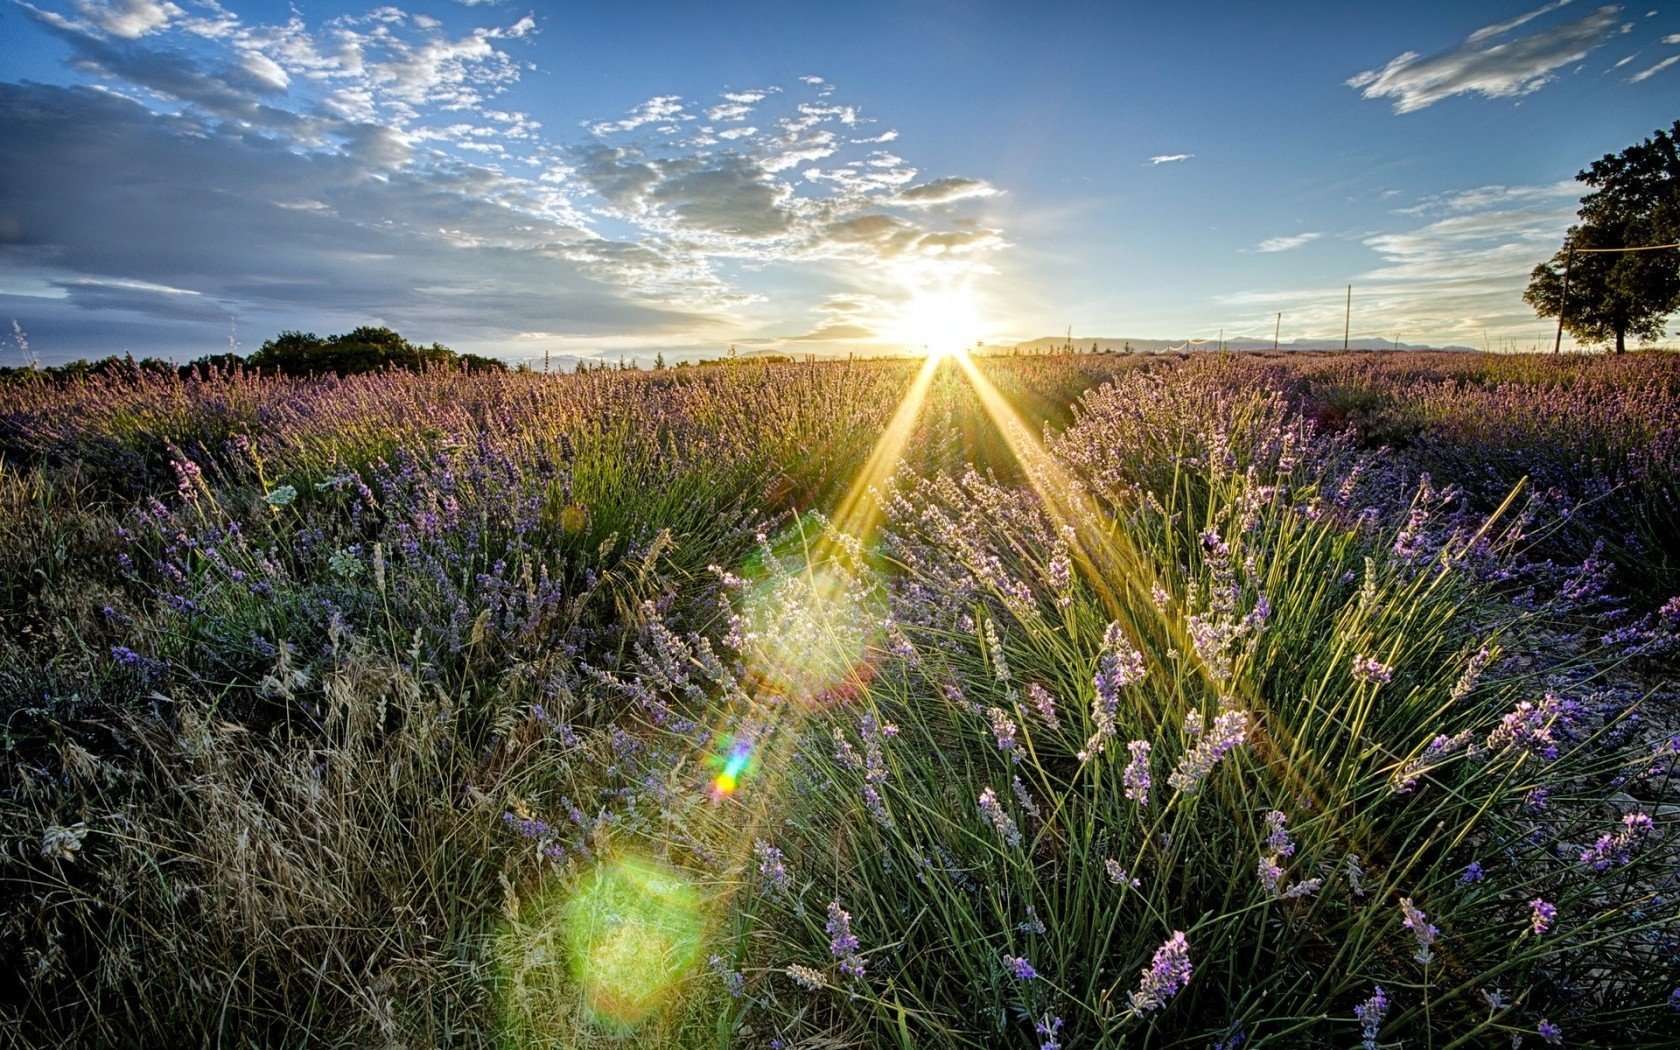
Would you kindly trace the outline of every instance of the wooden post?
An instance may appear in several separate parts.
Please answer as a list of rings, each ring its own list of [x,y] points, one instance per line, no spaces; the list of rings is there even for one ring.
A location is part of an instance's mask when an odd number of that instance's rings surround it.
[[[1274,352],[1278,350],[1279,340],[1279,335],[1281,328],[1281,312],[1278,312],[1274,332],[1274,344],[1273,348]]]
[[[1572,259],[1572,249],[1565,252],[1565,267],[1559,305],[1558,322],[1554,344],[1554,354],[1559,354],[1561,350],[1561,338],[1563,331]]]
[[[1344,351],[1349,350],[1349,340],[1351,309],[1351,284],[1347,286],[1347,298],[1344,319]]]

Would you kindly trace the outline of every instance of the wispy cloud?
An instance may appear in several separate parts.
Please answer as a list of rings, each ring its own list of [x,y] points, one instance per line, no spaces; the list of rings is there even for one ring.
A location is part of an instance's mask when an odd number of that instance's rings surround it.
[[[1271,253],[1285,251],[1300,247],[1322,236],[1321,232],[1304,232],[1299,234],[1278,236],[1267,239],[1256,245],[1253,251],[1263,253]]]
[[[1639,83],[1680,62],[1680,56],[1671,56],[1655,64],[1628,78],[1628,83]]]
[[[1187,153],[1178,153],[1174,154],[1165,154],[1152,156],[1147,159],[1147,163],[1153,166],[1157,166],[1163,164],[1179,162],[1192,158],[1195,154]]]
[[[526,67],[519,42],[538,30],[528,15],[456,35],[433,19],[390,8],[309,25],[296,13],[280,24],[250,23],[215,5],[76,1],[58,11],[26,6],[30,18],[69,46],[71,64],[102,81],[95,88],[0,82],[0,126],[7,128],[8,171],[0,183],[0,216],[15,216],[25,236],[0,253],[7,303],[43,342],[55,332],[82,351],[168,339],[178,352],[184,322],[214,347],[234,314],[247,326],[356,324],[373,318],[491,347],[527,332],[649,340],[739,332],[765,300],[739,273],[797,264],[816,290],[873,281],[880,296],[986,269],[1004,234],[976,218],[973,206],[999,191],[982,179],[924,174],[916,163],[879,147],[897,133],[867,134],[874,120],[814,75],[784,91],[774,86],[722,92],[709,102],[662,94],[569,132],[551,130],[503,101]]]
[[[1346,85],[1360,90],[1366,99],[1392,98],[1395,113],[1414,112],[1457,94],[1478,94],[1491,98],[1519,97],[1538,90],[1554,78],[1556,70],[1584,58],[1590,51],[1626,30],[1615,6],[1604,6],[1581,18],[1525,35],[1511,36],[1512,31],[1561,7],[1566,0],[1560,0],[1504,22],[1477,29],[1458,47],[1427,57],[1406,50],[1379,70],[1368,70],[1348,79]]]
[[[1395,332],[1429,333],[1430,339],[1480,346],[1485,334],[1530,339],[1542,325],[1520,298],[1533,265],[1556,250],[1575,215],[1573,202],[1564,200],[1569,182],[1535,186],[1481,187],[1432,197],[1403,213],[1428,217],[1422,224],[1370,235],[1361,242],[1377,256],[1378,264],[1353,277],[1353,331],[1356,336],[1393,338]],[[1284,310],[1290,328],[1315,333],[1340,332],[1344,300],[1339,293],[1316,287],[1255,290],[1229,297],[1226,302],[1247,309]]]

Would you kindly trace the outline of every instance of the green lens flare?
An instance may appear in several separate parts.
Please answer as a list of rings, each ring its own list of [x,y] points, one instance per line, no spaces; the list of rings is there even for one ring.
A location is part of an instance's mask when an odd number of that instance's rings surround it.
[[[561,919],[570,974],[582,993],[584,1007],[595,1021],[613,1028],[632,1028],[668,1004],[680,980],[691,970],[701,953],[705,922],[699,895],[688,879],[675,870],[644,858],[628,856],[602,863],[585,875],[562,908]]]

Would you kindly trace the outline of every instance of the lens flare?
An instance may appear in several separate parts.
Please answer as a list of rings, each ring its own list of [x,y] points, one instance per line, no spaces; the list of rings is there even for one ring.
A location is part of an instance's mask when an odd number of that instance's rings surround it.
[[[603,862],[584,875],[559,912],[569,972],[582,997],[582,1004],[590,1018],[608,1028],[623,1030],[635,1027],[670,1003],[678,984],[692,970],[701,953],[706,924],[699,894],[690,881],[675,869],[646,858],[630,855]]]
[[[733,794],[741,785],[744,779],[756,772],[757,762],[753,742],[749,739],[731,739],[725,736],[717,752],[708,757],[708,765],[717,770],[712,782],[712,795],[716,800]]]
[[[803,704],[822,704],[850,695],[873,675],[871,664],[884,636],[886,621],[885,599],[873,574],[868,571],[861,545],[816,516],[808,516],[773,542],[765,544],[741,574],[746,584],[735,599],[743,657],[760,689]]]

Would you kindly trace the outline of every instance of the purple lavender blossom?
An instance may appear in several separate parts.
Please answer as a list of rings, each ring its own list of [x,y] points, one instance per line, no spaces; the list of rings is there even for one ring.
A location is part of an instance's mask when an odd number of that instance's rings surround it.
[[[1601,872],[1613,866],[1625,866],[1631,862],[1641,841],[1654,829],[1654,823],[1647,813],[1635,811],[1622,817],[1622,826],[1613,832],[1602,834],[1591,847],[1581,853],[1580,860],[1596,872]]]
[[[1537,1033],[1546,1044],[1553,1045],[1563,1045],[1562,1031],[1560,1027],[1551,1023],[1543,1018],[1537,1027]]]
[[[775,894],[784,894],[790,889],[791,880],[785,864],[785,858],[782,851],[761,839],[755,839],[753,850],[759,862],[758,870],[763,883],[763,892]]]
[[[1143,678],[1146,672],[1142,654],[1129,643],[1118,621],[1109,624],[1105,631],[1103,647],[1093,679],[1095,692],[1092,704],[1092,720],[1095,730],[1079,754],[1080,761],[1087,761],[1104,751],[1108,740],[1117,733],[1117,718],[1121,691]]]
[[[1402,925],[1411,931],[1419,947],[1414,957],[1420,962],[1426,965],[1433,961],[1431,946],[1439,934],[1438,928],[1428,923],[1426,913],[1416,907],[1410,898],[1402,898],[1399,903],[1404,916]]]
[[[1120,864],[1116,859],[1109,858],[1104,861],[1106,875],[1112,883],[1119,885],[1128,885],[1135,889],[1141,887],[1141,880],[1131,876]]]
[[[1062,1050],[1062,1046],[1057,1038],[1057,1034],[1063,1025],[1063,1019],[1059,1016],[1053,1016],[1047,1015],[1035,1024],[1035,1033],[1041,1037],[1040,1050]]]
[[[1024,752],[1017,741],[1018,725],[1002,708],[990,707],[987,712],[996,746],[999,751],[1009,755],[1013,763],[1018,764],[1024,759]]]
[[[1265,819],[1268,830],[1266,847],[1283,857],[1294,856],[1295,847],[1286,830],[1287,818],[1283,812],[1274,810],[1266,814]]]
[[[1027,694],[1035,709],[1047,727],[1053,730],[1059,729],[1060,725],[1054,697],[1046,688],[1037,682],[1027,684]]]
[[[1203,733],[1199,712],[1193,712],[1185,719],[1186,735],[1194,739],[1194,744],[1185,754],[1169,778],[1169,784],[1183,795],[1192,796],[1198,792],[1204,779],[1224,757],[1246,742],[1250,722],[1247,713],[1239,710],[1226,710],[1216,716],[1211,732]]]
[[[730,969],[724,959],[719,954],[712,954],[708,960],[708,967],[719,976],[732,998],[740,998],[744,993],[745,979],[742,973]]]
[[[1355,1006],[1354,1013],[1361,1026],[1362,1039],[1361,1046],[1362,1050],[1374,1050],[1378,1047],[1377,1038],[1389,1005],[1388,997],[1381,985],[1376,985],[1370,998]]]
[[[978,805],[981,812],[1010,847],[1019,847],[1023,840],[1016,823],[1004,810],[993,789],[987,786],[978,798]]]
[[[1375,658],[1360,654],[1354,657],[1352,673],[1356,680],[1372,684],[1387,684],[1392,680],[1393,670],[1391,666],[1384,664]]]
[[[851,916],[832,900],[828,905],[825,929],[830,938],[829,948],[832,956],[839,961],[839,967],[842,972],[855,978],[861,978],[865,971],[865,961],[857,952],[859,941],[851,929]]]
[[[1557,907],[1540,898],[1535,898],[1529,902],[1531,912],[1529,929],[1537,936],[1544,934],[1550,929],[1557,915]]]
[[[1125,797],[1144,807],[1148,806],[1150,789],[1152,785],[1149,762],[1152,745],[1147,740],[1132,740],[1127,745],[1130,755],[1130,759],[1122,774]]]
[[[1468,885],[1481,881],[1485,876],[1482,865],[1479,861],[1472,861],[1465,868],[1458,880],[1461,884]]]
[[[1154,953],[1150,966],[1142,970],[1139,988],[1130,994],[1130,1011],[1135,1017],[1159,1009],[1187,985],[1193,973],[1186,940],[1183,931],[1175,931]]]
[[[1031,980],[1037,978],[1038,974],[1026,957],[1017,957],[1005,955],[1003,961],[1017,980]]]

